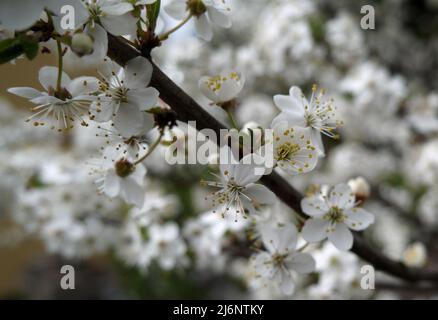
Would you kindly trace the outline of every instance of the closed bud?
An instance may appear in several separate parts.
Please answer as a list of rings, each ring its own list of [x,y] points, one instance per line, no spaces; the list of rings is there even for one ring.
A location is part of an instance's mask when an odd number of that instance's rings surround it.
[[[362,177],[357,177],[357,178],[349,180],[348,183],[349,186],[352,190],[357,200],[363,202],[370,196],[371,190],[369,183]]]
[[[422,267],[426,264],[427,260],[427,254],[425,246],[421,243],[420,242],[416,242],[407,247],[403,253],[403,255],[402,260],[405,265],[411,267]]]
[[[92,38],[88,35],[84,33],[75,33],[72,38],[71,47],[72,51],[76,53],[77,55],[81,57],[85,55],[88,55],[92,54],[94,50]]]

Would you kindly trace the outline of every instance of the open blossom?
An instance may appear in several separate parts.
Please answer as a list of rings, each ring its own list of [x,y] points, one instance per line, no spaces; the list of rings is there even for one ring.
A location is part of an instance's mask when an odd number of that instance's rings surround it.
[[[113,119],[116,128],[123,137],[130,137],[136,134],[143,129],[144,121],[142,114],[149,109],[157,105],[159,93],[156,89],[148,86],[152,76],[152,65],[148,60],[142,57],[138,57],[129,61],[124,69],[117,70],[113,62],[106,59],[99,71],[102,77],[99,89],[101,93],[96,100],[91,106],[92,119],[99,122],[106,122]]]
[[[301,203],[302,209],[305,213],[311,217],[305,224],[302,231],[303,238],[309,242],[317,242],[328,238],[339,250],[350,250],[353,244],[353,236],[350,230],[361,231],[365,229],[374,222],[374,216],[362,208],[356,207],[355,196],[350,187],[345,184],[338,184],[325,194],[321,192],[319,194],[304,198]]]
[[[231,72],[224,72],[218,75],[212,77],[206,76],[202,77],[199,82],[199,87],[202,93],[210,100],[215,104],[222,105],[226,103],[231,101],[236,98],[243,88],[245,83],[245,77],[240,73],[233,71]]]
[[[316,84],[312,89],[312,95],[310,101],[307,100],[301,90],[297,87],[291,87],[289,96],[277,95],[274,98],[274,102],[281,112],[272,122],[272,126],[280,122],[287,121],[290,126],[299,126],[305,128],[309,128],[311,132],[312,143],[319,149],[320,153],[324,154],[324,147],[322,141],[321,133],[333,138],[339,137],[334,131],[343,123],[337,119],[337,113],[332,99],[326,100],[323,99],[324,90],[320,90],[318,94]]]
[[[305,173],[312,171],[315,167],[318,161],[318,154],[316,149],[311,140],[311,134],[309,130],[301,127],[290,127],[286,121],[275,124],[273,131],[273,142],[270,137],[266,142],[273,145],[273,151],[274,163],[280,168],[293,175]]]
[[[185,19],[190,14],[195,17],[195,28],[199,37],[207,41],[211,40],[213,35],[212,26],[210,25],[216,25],[225,28],[230,28],[232,23],[230,15],[232,10],[228,6],[226,0],[174,0],[165,7],[166,12],[175,19],[180,20]]]
[[[57,89],[58,68],[54,67],[42,67],[39,73],[39,80],[45,91],[41,92],[33,88],[25,87],[17,87],[8,89],[8,92],[28,99],[36,106],[30,109],[34,113],[26,121],[31,122],[36,126],[45,125],[48,120],[52,129],[62,130],[71,128],[74,121],[79,121],[82,125],[86,126],[87,124],[83,117],[88,111],[90,105],[95,97],[90,95],[98,90],[98,79],[91,77],[81,77],[71,80],[69,76],[63,72],[61,79],[61,87]]]
[[[83,4],[88,13],[88,17],[85,17],[85,21],[79,24],[88,24],[92,26],[96,23],[100,23],[108,32],[114,35],[128,35],[135,34],[136,30],[136,19],[130,12],[135,8],[132,4],[126,1],[114,0],[84,0]]]
[[[311,255],[296,251],[297,239],[297,228],[292,224],[287,224],[282,226],[263,225],[261,232],[261,238],[266,251],[262,251],[253,256],[251,262],[258,276],[267,281],[272,281],[276,284],[283,294],[290,295],[294,292],[295,284],[293,272],[304,273],[310,273],[314,271],[315,267],[315,262]]]
[[[230,151],[228,153],[231,157],[230,161],[222,161],[226,159],[221,159],[219,182],[206,182],[204,184],[221,189],[214,192],[207,197],[207,200],[211,200],[213,207],[219,207],[214,212],[218,210],[221,215],[234,214],[236,220],[238,220],[238,216],[242,216],[246,218],[248,214],[253,214],[260,205],[267,205],[275,203],[276,197],[268,188],[263,185],[254,183],[261,179],[260,171],[266,170],[257,165],[254,159],[257,155],[250,154],[244,157],[239,161],[235,160]],[[228,151],[228,147],[223,147]]]
[[[141,115],[143,122],[141,129],[134,134],[130,136],[124,136],[116,130],[111,127],[107,128],[103,126],[99,126],[98,128],[101,132],[97,133],[96,136],[104,138],[107,146],[112,147],[123,154],[133,159],[137,159],[144,155],[149,148],[149,142],[148,135],[155,125],[155,123],[152,115],[148,113],[143,112]]]
[[[144,184],[144,180],[146,173],[146,168],[141,164],[134,164],[130,158],[124,156],[123,153],[112,148],[108,148],[104,151],[103,158],[99,162],[93,164],[93,172],[99,176],[95,181],[98,186],[100,192],[106,194],[108,197],[113,198],[120,196],[128,203],[139,207],[143,206],[145,197]]]

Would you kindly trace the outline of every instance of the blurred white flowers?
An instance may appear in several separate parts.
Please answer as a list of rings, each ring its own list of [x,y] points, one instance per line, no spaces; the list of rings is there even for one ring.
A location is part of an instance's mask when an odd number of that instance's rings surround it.
[[[305,224],[302,231],[303,238],[309,242],[317,242],[328,238],[339,250],[350,250],[353,244],[353,235],[349,229],[360,231],[365,229],[374,222],[374,216],[363,208],[355,207],[355,197],[350,187],[344,184],[339,184],[328,191],[327,194],[320,193],[303,199],[301,204],[303,212],[311,217]]]

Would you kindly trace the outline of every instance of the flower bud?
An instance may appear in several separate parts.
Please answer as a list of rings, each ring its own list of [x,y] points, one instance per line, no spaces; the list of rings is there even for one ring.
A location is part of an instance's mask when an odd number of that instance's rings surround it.
[[[77,33],[73,35],[71,43],[71,47],[72,51],[76,53],[77,55],[81,57],[85,55],[89,55],[93,53],[94,49],[93,42],[92,38],[88,35],[84,33]]]
[[[403,253],[402,260],[404,264],[410,267],[422,267],[426,264],[427,260],[427,252],[425,247],[422,243],[418,242],[412,244],[405,249]]]
[[[352,190],[355,195],[356,199],[362,202],[363,202],[368,198],[369,198],[371,192],[370,189],[371,189],[369,183],[362,177],[357,177],[357,178],[349,180],[348,183],[349,186]]]

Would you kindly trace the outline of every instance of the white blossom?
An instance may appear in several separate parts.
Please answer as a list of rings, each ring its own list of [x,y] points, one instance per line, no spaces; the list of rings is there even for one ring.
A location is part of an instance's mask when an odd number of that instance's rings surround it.
[[[156,89],[148,86],[152,76],[152,65],[148,60],[142,57],[138,57],[129,61],[125,68],[117,69],[112,61],[106,59],[99,71],[102,78],[99,87],[100,93],[96,100],[91,106],[92,119],[99,122],[106,122],[113,119],[116,128],[122,136],[127,137],[135,136],[144,129],[144,118],[142,114],[149,109],[157,105],[159,93]]]
[[[315,267],[315,261],[309,254],[296,251],[297,237],[298,237],[296,228],[292,223],[278,227],[274,226],[264,226],[261,231],[261,235],[264,247],[267,249],[258,253],[252,257],[252,263],[258,275],[268,281],[272,281],[276,284],[283,294],[290,295],[294,292],[295,287],[294,272],[303,273],[309,273],[314,271]]]
[[[244,157],[239,161],[235,160],[228,147],[223,147],[231,158],[226,161],[221,158],[219,182],[204,182],[205,185],[221,189],[210,194],[206,199],[212,201],[212,207],[218,207],[217,211],[223,216],[230,214],[234,216],[236,221],[241,216],[246,217],[251,214],[255,213],[256,209],[265,204],[274,204],[276,197],[268,188],[263,185],[255,183],[261,178],[260,170],[264,172],[265,169],[255,163],[254,159],[255,155],[251,154]]]
[[[290,89],[289,96],[277,95],[274,98],[274,102],[281,112],[273,121],[271,126],[273,127],[278,123],[286,120],[290,127],[297,126],[310,129],[312,142],[323,155],[324,147],[322,142],[321,133],[333,138],[339,137],[334,131],[343,123],[337,117],[336,108],[333,103],[332,99],[325,101],[323,97],[324,91],[317,92],[317,88],[314,84],[312,88],[312,95],[309,102],[298,87],[293,87]]]
[[[33,88],[25,87],[18,87],[7,89],[11,93],[28,99],[37,106],[30,109],[34,113],[26,120],[33,123],[36,126],[43,126],[48,121],[51,128],[60,130],[71,128],[74,121],[79,121],[81,125],[88,126],[83,116],[88,113],[88,109],[94,98],[90,95],[98,90],[98,79],[91,77],[81,77],[71,80],[67,74],[62,72],[61,83],[60,88],[57,88],[58,68],[54,67],[42,67],[39,73],[39,80],[45,91],[41,92]]]
[[[277,123],[273,128],[273,141],[266,139],[266,144],[272,144],[274,160],[275,164],[280,168],[293,175],[295,175],[309,172],[313,170],[317,164],[318,160],[318,152],[311,140],[311,130],[295,126],[291,128],[285,120]],[[265,146],[261,148],[267,148]]]
[[[302,210],[312,218],[307,220],[303,228],[302,233],[305,240],[311,242],[317,242],[328,238],[339,250],[349,250],[353,244],[353,236],[350,230],[361,231],[365,229],[374,222],[374,216],[363,208],[355,207],[355,197],[350,187],[344,184],[338,184],[327,192],[327,194],[320,193],[303,199],[301,203]]]

